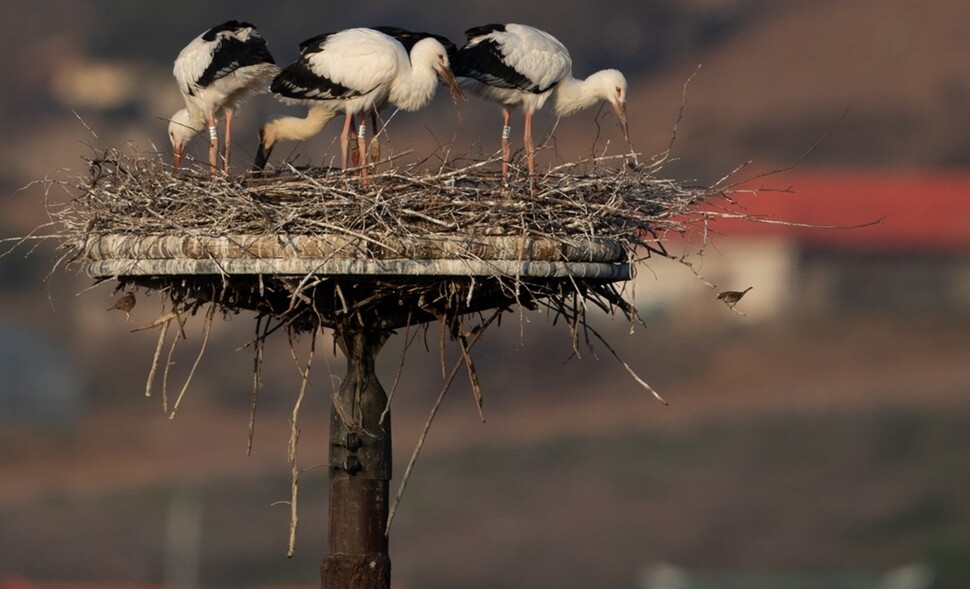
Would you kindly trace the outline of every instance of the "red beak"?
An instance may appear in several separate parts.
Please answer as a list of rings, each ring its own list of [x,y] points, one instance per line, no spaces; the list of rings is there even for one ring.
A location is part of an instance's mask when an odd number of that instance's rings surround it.
[[[625,103],[619,103],[611,102],[614,113],[619,122],[625,141],[629,144],[629,134]]]

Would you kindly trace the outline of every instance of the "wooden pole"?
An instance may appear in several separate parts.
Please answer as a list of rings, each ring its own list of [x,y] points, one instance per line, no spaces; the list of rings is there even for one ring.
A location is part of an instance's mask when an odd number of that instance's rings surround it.
[[[321,580],[323,589],[390,589],[390,563],[386,530],[389,504],[388,495],[391,476],[391,442],[390,413],[381,421],[387,402],[387,397],[375,374],[375,360],[389,333],[355,326],[337,330],[337,340],[347,359],[347,373],[338,392],[332,400],[330,445],[329,551],[321,566]]]

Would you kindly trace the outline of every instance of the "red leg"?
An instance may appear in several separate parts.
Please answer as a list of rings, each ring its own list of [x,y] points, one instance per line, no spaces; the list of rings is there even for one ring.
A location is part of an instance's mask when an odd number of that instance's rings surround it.
[[[350,137],[350,129],[353,118],[353,113],[346,113],[344,126],[341,135],[341,141],[342,169],[346,170],[348,166],[348,156]]]
[[[357,148],[360,155],[361,175],[365,186],[367,185],[368,171],[368,167],[366,146],[366,114],[361,114],[359,118],[359,124],[357,132]]]
[[[209,120],[209,125],[210,147],[209,152],[210,168],[210,172],[213,176],[218,170],[218,139],[216,125],[216,120],[214,115],[210,115]]]
[[[503,121],[502,140],[501,147],[503,160],[502,163],[502,170],[503,182],[508,183],[508,174],[511,152],[509,139],[510,133],[510,124],[511,112],[507,108],[503,110]]]
[[[231,128],[233,113],[233,109],[226,109],[224,147],[224,171],[228,174],[230,162],[231,140]]]
[[[379,139],[380,131],[378,128],[378,113],[376,107],[371,114],[372,129],[373,135],[369,148],[369,155],[370,161],[375,163],[380,160],[381,154],[380,137]]]
[[[527,161],[529,176],[533,176],[534,172],[534,159],[535,151],[532,134],[532,112],[526,112],[525,117],[524,145],[527,155]]]

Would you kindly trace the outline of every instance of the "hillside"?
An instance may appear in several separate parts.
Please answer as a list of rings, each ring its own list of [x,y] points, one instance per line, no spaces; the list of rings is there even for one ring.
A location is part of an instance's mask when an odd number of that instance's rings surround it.
[[[970,4],[957,0],[833,1],[794,4],[751,20],[714,47],[665,66],[662,72],[639,80],[638,108],[631,112],[672,113],[679,102],[684,82],[698,64],[704,66],[689,87],[689,103],[685,120],[678,137],[683,170],[688,171],[700,160],[706,168],[723,170],[749,158],[766,166],[792,162],[836,125],[844,111],[845,118],[804,164],[810,165],[886,167],[965,167],[970,165],[970,141],[964,131],[970,124],[970,111],[964,107],[970,94],[970,47],[961,31],[970,23]],[[664,143],[669,125],[647,127],[638,122],[637,135],[647,134],[652,145]]]

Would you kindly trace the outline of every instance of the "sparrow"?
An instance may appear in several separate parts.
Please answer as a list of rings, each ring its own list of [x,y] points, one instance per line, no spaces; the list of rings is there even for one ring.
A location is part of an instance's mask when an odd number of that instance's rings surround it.
[[[134,292],[128,292],[123,296],[111,307],[107,309],[108,311],[115,310],[120,310],[126,312],[126,316],[130,321],[130,312],[136,304],[136,298]]]
[[[742,291],[725,291],[718,294],[717,298],[725,303],[729,308],[733,309],[735,306],[747,292],[754,287],[750,286]]]

